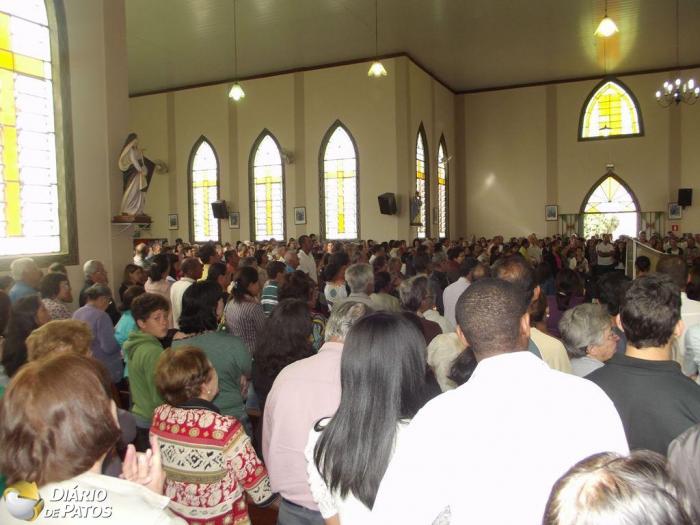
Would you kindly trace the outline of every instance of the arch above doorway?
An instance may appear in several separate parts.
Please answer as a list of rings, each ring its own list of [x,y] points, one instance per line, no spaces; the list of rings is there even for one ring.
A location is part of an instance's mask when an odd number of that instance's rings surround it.
[[[640,207],[639,202],[631,188],[614,172],[610,171],[596,181],[584,198],[580,210],[584,238],[605,233],[611,233],[615,239],[624,234],[634,238],[639,230]]]

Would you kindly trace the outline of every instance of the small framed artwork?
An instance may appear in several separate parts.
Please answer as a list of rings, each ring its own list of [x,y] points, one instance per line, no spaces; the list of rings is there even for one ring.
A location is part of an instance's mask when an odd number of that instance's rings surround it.
[[[306,211],[305,207],[295,207],[294,210],[294,224],[297,225],[301,225],[306,224],[307,220],[306,219]]]
[[[546,205],[545,208],[545,220],[548,221],[557,221],[558,219],[558,205]]]
[[[668,204],[668,220],[678,220],[682,219],[682,206],[675,202]]]
[[[168,217],[168,226],[169,230],[178,230],[179,228],[179,222],[178,215],[176,214],[169,214]]]
[[[229,228],[232,229],[240,229],[240,212],[230,212],[229,215]]]

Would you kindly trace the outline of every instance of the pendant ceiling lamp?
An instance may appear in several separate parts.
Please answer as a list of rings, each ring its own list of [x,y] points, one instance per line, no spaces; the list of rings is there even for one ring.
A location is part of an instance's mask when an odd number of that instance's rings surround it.
[[[378,59],[378,0],[375,0],[375,61],[372,63],[367,76],[377,78],[387,76],[387,72],[382,63]]]
[[[619,31],[615,23],[608,15],[607,4],[607,0],[605,0],[605,12],[604,17],[599,24],[594,34],[600,37],[607,38],[611,36]]]
[[[245,93],[238,80],[238,54],[237,41],[238,37],[237,24],[237,0],[233,0],[234,6],[234,15],[233,19],[234,31],[234,83],[231,88],[228,95],[233,101],[237,102],[245,97]]]

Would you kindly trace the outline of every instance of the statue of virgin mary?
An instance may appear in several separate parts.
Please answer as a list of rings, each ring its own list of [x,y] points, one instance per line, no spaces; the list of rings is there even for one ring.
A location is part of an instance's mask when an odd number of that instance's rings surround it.
[[[154,162],[143,156],[143,152],[139,147],[137,134],[129,133],[121,152],[118,163],[124,179],[124,191],[120,207],[121,214],[131,216],[144,216],[145,200],[145,194],[148,188],[156,166]]]

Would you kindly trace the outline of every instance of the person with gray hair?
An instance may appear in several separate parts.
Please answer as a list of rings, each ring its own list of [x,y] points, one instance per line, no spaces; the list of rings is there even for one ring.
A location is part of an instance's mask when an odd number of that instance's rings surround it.
[[[345,281],[350,289],[350,293],[348,297],[340,301],[334,302],[334,308],[339,305],[349,301],[362,303],[375,310],[381,310],[381,307],[372,300],[369,294],[373,293],[374,289],[374,275],[372,267],[367,263],[356,263],[347,267],[345,271]]]
[[[10,290],[9,295],[10,299],[13,304],[23,297],[38,293],[39,284],[42,277],[42,273],[32,258],[25,257],[13,260],[10,266],[11,275],[15,282]]]
[[[108,371],[113,383],[117,383],[122,379],[123,365],[121,354],[121,348],[114,335],[114,328],[110,318],[106,311],[112,302],[112,291],[104,284],[97,283],[87,288],[84,292],[86,304],[74,312],[73,318],[87,324],[93,335],[91,346],[92,355],[104,365]]]
[[[409,312],[416,315],[420,322],[427,346],[439,334],[453,332],[454,328],[448,321],[435,310],[434,296],[429,282],[429,278],[423,275],[417,275],[407,280],[403,281],[399,287],[399,294],[402,307]]]
[[[346,300],[334,307],[326,327],[324,344],[316,355],[294,362],[283,369],[275,380],[264,407],[262,449],[273,490],[281,495],[283,499],[280,505],[278,523],[325,523],[308,485],[306,457],[304,453],[309,434],[316,422],[335,413],[341,398],[340,367],[344,341],[351,328],[359,319],[373,311],[365,303]]]
[[[83,264],[83,271],[85,278],[84,285],[79,295],[79,307],[85,306],[87,299],[85,293],[89,288],[95,284],[101,284],[107,286],[109,282],[108,275],[104,265],[102,261],[95,259],[90,259]],[[107,308],[106,312],[115,326],[121,316],[112,300]]]
[[[297,250],[289,249],[284,253],[284,261],[286,265],[286,273],[291,273],[295,271],[299,266],[300,260],[299,262],[299,257],[296,251]]]
[[[604,306],[586,303],[565,311],[559,323],[559,329],[565,347],[570,358],[572,372],[579,377],[584,377],[603,366],[605,361],[609,360],[615,352],[618,336],[613,332],[609,314]]]

